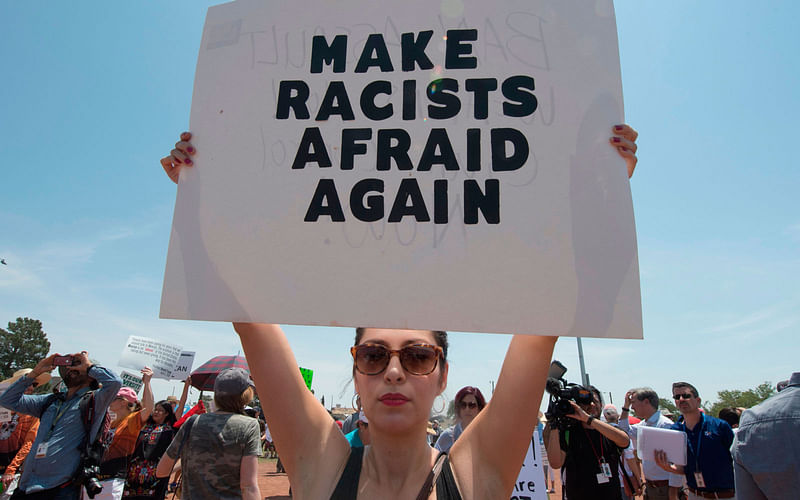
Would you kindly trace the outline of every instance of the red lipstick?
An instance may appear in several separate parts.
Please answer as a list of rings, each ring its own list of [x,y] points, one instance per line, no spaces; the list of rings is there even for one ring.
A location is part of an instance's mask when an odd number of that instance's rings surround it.
[[[399,406],[404,404],[410,400],[403,395],[398,393],[388,393],[379,397],[379,401],[388,406]]]

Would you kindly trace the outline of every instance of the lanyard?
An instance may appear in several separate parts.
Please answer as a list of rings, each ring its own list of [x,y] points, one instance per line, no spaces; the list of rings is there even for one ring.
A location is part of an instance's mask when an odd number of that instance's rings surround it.
[[[583,428],[584,433],[585,433],[594,454],[602,471],[602,466],[601,464],[605,461],[603,455],[604,452],[603,447],[603,438],[601,435],[600,442],[600,455],[598,456],[597,452],[591,439],[586,428]]]
[[[73,396],[73,398],[67,401],[60,400],[54,404],[58,413],[54,419],[46,436],[43,442],[48,442],[52,435],[58,422],[61,418],[72,405],[73,401],[77,400],[78,402],[81,400],[82,394],[76,394],[77,397]]]
[[[701,413],[701,422],[697,440],[696,451],[692,443],[692,441],[687,434],[687,443],[691,452],[695,455],[695,472],[700,472],[699,461],[699,457],[703,433],[706,425],[706,421],[705,417]]]

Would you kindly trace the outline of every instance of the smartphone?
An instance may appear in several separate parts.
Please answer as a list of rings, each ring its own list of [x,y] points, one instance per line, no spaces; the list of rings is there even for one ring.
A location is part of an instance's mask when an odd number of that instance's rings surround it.
[[[58,356],[54,357],[53,362],[54,366],[72,366],[73,364],[73,357],[71,356]]]

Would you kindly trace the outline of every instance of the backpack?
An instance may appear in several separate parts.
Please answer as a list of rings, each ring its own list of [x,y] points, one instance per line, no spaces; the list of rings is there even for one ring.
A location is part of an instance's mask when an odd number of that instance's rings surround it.
[[[79,404],[79,409],[86,436],[83,445],[82,456],[95,464],[100,464],[104,454],[110,445],[114,434],[111,428],[111,419],[107,409],[103,416],[103,421],[99,428],[93,440],[90,440],[90,432],[96,417],[97,419],[95,404],[95,390],[90,390],[82,395]],[[47,408],[58,399],[64,400],[62,394],[53,394],[42,408],[41,413],[43,415]]]

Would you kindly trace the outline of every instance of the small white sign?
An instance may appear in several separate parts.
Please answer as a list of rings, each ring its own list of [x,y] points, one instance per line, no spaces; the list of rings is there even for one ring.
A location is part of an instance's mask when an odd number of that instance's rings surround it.
[[[666,452],[668,460],[678,465],[685,465],[687,458],[687,437],[686,433],[676,430],[653,427],[642,426],[637,427],[637,452],[640,459],[655,462],[655,450],[662,450]]]
[[[169,380],[177,364],[183,350],[180,346],[145,337],[129,336],[119,362],[119,366],[140,370],[146,366],[150,367],[153,371],[153,377]]]
[[[122,371],[120,375],[122,380],[122,386],[128,387],[132,389],[137,393],[140,391],[143,385],[143,381],[142,377],[130,372],[126,371]]]
[[[548,496],[540,454],[541,448],[538,432],[539,431],[535,430],[522,467],[514,487],[510,500],[548,500]]]
[[[12,418],[12,414],[11,410],[1,407],[0,408],[0,424],[10,422]]]
[[[181,354],[179,359],[171,376],[171,379],[184,380],[190,375],[195,356],[195,352],[187,351],[183,351]]]

